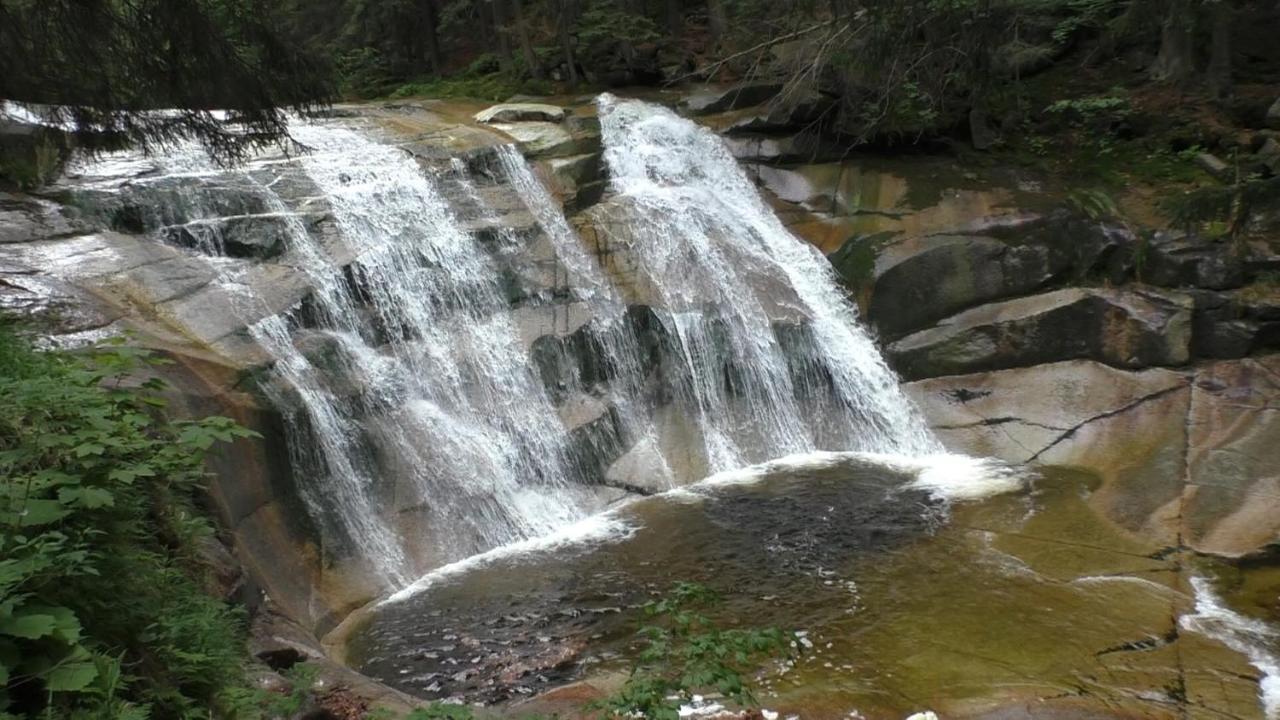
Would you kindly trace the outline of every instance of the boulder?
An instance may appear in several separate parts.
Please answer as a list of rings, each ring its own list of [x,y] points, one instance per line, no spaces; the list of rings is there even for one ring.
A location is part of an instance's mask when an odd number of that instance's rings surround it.
[[[1223,180],[1227,179],[1231,172],[1231,166],[1226,162],[1211,153],[1203,152],[1195,155],[1195,164],[1203,170],[1214,177]]]
[[[1148,246],[1146,262],[1142,273],[1144,281],[1167,287],[1190,287],[1220,290],[1240,287],[1246,282],[1245,267],[1242,258],[1227,244],[1193,237],[1158,233]]]
[[[493,127],[507,134],[519,144],[522,151],[529,158],[561,157],[597,153],[601,150],[599,134],[585,132],[574,133],[559,124],[550,122],[522,122],[520,123],[494,123]]]
[[[326,215],[302,215],[268,214],[239,216],[198,221],[165,228],[163,234],[167,241],[180,246],[194,248],[207,254],[224,255],[228,257],[266,259],[277,257],[286,249],[292,236],[299,232],[308,232],[326,219]]]
[[[567,209],[572,210],[587,206],[599,200],[604,191],[605,183],[602,177],[603,166],[601,153],[590,153],[576,156],[551,158],[545,162],[546,173],[556,194],[562,198]]]
[[[1280,175],[1280,143],[1274,138],[1267,138],[1257,152],[1255,156],[1258,162],[1269,171],[1271,175]]]
[[[847,150],[825,141],[815,133],[803,133],[795,135],[780,137],[750,135],[725,137],[725,141],[733,155],[740,160],[748,162],[779,163],[810,163],[841,159]]]
[[[873,288],[867,311],[868,318],[885,336],[896,337],[931,324],[956,312],[982,303],[1032,292],[1066,270],[1066,258],[1041,245],[1014,245],[992,238],[968,236],[928,236],[909,238],[892,243],[881,249],[875,261]]]
[[[539,103],[505,103],[490,107],[476,114],[473,118],[480,123],[512,123],[538,121],[557,123],[562,122],[566,116],[566,112],[563,108],[551,105]]]
[[[782,84],[775,82],[744,82],[728,86],[704,86],[693,93],[682,102],[682,108],[693,115],[704,115],[738,109],[760,104],[774,98],[782,89]]]
[[[65,207],[39,198],[0,193],[0,244],[19,243],[42,239],[53,239],[68,236],[87,231],[83,223],[67,215]]]
[[[1106,289],[1069,288],[1042,294],[980,306],[949,318],[928,329],[907,336],[889,345],[886,352],[894,367],[908,379],[915,379],[1025,366],[1070,359],[1090,359],[1123,368],[1184,365],[1190,357],[1192,302],[1187,296]]]
[[[1280,347],[1280,289],[1262,284],[1234,291],[1220,292],[1201,290],[1188,291],[1194,300],[1192,352],[1195,357],[1218,359],[1236,359],[1264,350]]]
[[[1177,517],[1168,515],[1182,497],[1187,443],[1187,416],[1192,394],[1186,374],[1157,367],[1136,372],[1116,369],[1097,362],[1079,360],[990,372],[930,379],[904,385],[904,389],[921,409],[935,433],[949,450],[1021,463],[1078,467],[1100,475],[1101,485],[1089,495],[1089,503],[1118,526],[1159,545],[1175,545],[1179,534]]]
[[[1278,99],[1271,105],[1266,114],[1265,119],[1266,125],[1270,128],[1280,130],[1280,98],[1276,98]]]

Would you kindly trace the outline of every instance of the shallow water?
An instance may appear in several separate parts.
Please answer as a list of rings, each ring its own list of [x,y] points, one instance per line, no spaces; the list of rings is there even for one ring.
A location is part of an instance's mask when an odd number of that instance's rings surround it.
[[[995,717],[1021,707],[1056,708],[1054,717],[1263,717],[1256,660],[1276,651],[1272,635],[1232,640],[1258,646],[1253,656],[1178,619],[1205,607],[1190,578],[1205,577],[1223,586],[1224,600],[1265,624],[1266,602],[1240,603],[1239,596],[1276,600],[1280,585],[1271,569],[1230,567],[1143,543],[1102,521],[1086,504],[1096,482],[1091,476],[1050,468],[1027,491],[951,506],[909,483],[912,473],[852,459],[815,468],[782,468],[745,482],[722,482],[637,502],[616,515],[609,539],[504,556],[443,577],[404,600],[383,604],[352,640],[350,658],[361,670],[419,696],[491,703],[531,695],[580,678],[608,687],[637,653],[638,607],[680,580],[703,582],[726,596],[714,616],[728,626],[774,626],[804,632],[811,645],[793,666],[769,665],[757,677],[765,706],[806,718],[899,717],[930,708],[947,717]]]

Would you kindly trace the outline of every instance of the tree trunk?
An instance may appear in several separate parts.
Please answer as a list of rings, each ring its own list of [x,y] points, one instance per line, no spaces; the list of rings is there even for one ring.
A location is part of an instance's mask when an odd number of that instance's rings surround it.
[[[683,8],[681,0],[665,0],[664,7],[665,23],[669,33],[673,38],[679,35],[683,27]]]
[[[574,21],[574,15],[571,5],[572,0],[557,0],[556,5],[557,12],[556,21],[557,35],[568,70],[568,80],[572,88],[576,88],[580,80],[576,64],[576,58],[573,49],[570,27]]]
[[[511,73],[514,69],[514,62],[509,35],[508,18],[505,4],[506,0],[491,0],[490,4],[492,12],[493,25],[498,43],[501,67],[504,72]]]
[[[423,0],[423,15],[426,52],[428,64],[433,75],[440,75],[443,70],[443,64],[438,32],[439,26],[439,15],[435,0]]]
[[[1214,97],[1221,99],[1230,96],[1232,88],[1232,69],[1231,65],[1232,45],[1232,26],[1234,18],[1234,9],[1230,0],[1212,0],[1208,3],[1212,20],[1210,57],[1207,72],[1209,86]]]
[[[518,39],[526,66],[533,78],[542,79],[544,74],[533,47],[526,22],[521,0],[510,0],[514,15],[514,22]]]
[[[1170,0],[1167,4],[1167,10],[1161,30],[1161,42],[1159,52],[1152,70],[1153,77],[1159,81],[1168,82],[1181,87],[1185,87],[1194,76],[1194,51],[1193,34],[1195,22],[1193,0]]]
[[[723,0],[707,0],[708,23],[710,32],[713,42],[717,44],[721,42],[727,29],[727,18],[724,7]]]

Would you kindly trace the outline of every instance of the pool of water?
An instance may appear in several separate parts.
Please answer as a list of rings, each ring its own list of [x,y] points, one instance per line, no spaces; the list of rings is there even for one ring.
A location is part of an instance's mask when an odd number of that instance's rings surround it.
[[[579,537],[500,554],[439,573],[411,593],[373,609],[351,638],[348,660],[363,672],[419,697],[504,705],[574,682],[602,693],[616,687],[642,647],[635,632],[644,619],[639,607],[681,581],[700,582],[725,596],[711,615],[724,626],[773,626],[805,633],[804,653],[793,663],[770,663],[755,678],[764,706],[801,717],[901,717],[930,708],[947,717],[1264,717],[1265,659],[1280,651],[1276,636],[1250,630],[1274,622],[1280,579],[1269,564],[1229,565],[1146,543],[1111,526],[1088,508],[1095,478],[1069,470],[1045,469],[1024,490],[982,500],[948,503],[914,484],[912,472],[863,460],[848,459],[750,474],[744,482],[713,483],[635,502]],[[1239,624],[1234,647],[1213,622],[1178,622],[1204,606],[1195,577],[1256,625]]]

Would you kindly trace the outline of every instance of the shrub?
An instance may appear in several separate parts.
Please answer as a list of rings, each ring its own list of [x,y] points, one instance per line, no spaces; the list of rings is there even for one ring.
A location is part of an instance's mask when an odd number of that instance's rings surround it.
[[[152,379],[133,389],[122,382],[147,356],[119,343],[81,354],[36,351],[10,328],[0,324],[0,565],[0,717],[207,717],[223,691],[242,682],[243,630],[241,613],[203,592],[193,542],[212,531],[195,506],[194,497],[203,476],[203,455],[214,443],[252,434],[225,418],[173,422],[162,417],[161,381]]]
[[[750,669],[766,659],[790,656],[799,645],[794,634],[771,628],[726,629],[718,626],[699,612],[721,601],[717,593],[699,584],[683,582],[676,584],[667,596],[644,605],[644,614],[653,621],[638,631],[645,640],[645,648],[621,691],[598,705],[611,717],[643,717],[652,720],[676,720],[681,705],[691,703],[694,693],[714,691],[743,706],[755,706],[757,702],[744,677]]]

